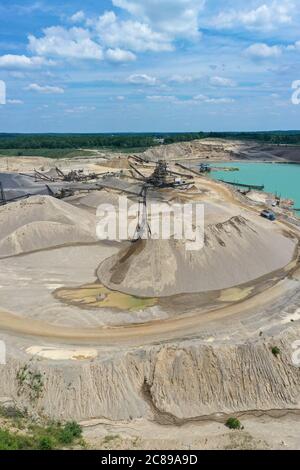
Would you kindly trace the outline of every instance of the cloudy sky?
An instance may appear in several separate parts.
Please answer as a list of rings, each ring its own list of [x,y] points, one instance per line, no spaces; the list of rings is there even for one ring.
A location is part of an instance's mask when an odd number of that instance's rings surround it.
[[[7,84],[7,104],[0,106],[0,132],[82,132],[213,131],[299,129],[300,107],[291,103],[292,82],[300,79],[300,0],[168,0],[66,0],[62,2],[58,0],[0,0],[0,79]]]

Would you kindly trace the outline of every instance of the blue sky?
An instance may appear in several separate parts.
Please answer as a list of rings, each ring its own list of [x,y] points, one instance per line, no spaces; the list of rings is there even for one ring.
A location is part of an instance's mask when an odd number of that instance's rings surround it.
[[[7,105],[0,105],[0,132],[117,132],[172,131],[232,131],[288,129],[299,129],[300,107],[291,103],[292,83],[300,78],[300,9],[299,0],[154,0],[68,0],[63,2],[56,0],[0,0],[0,79],[7,84]]]

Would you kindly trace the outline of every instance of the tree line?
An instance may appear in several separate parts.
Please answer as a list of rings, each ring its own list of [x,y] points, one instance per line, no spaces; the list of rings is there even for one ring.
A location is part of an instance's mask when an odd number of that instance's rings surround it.
[[[250,140],[274,144],[284,144],[295,145],[300,144],[300,131],[278,131],[276,132],[204,132],[182,133],[164,133],[142,134],[4,134],[0,134],[0,149],[67,149],[90,148],[117,149],[124,150],[134,148],[146,148],[157,145],[189,141],[206,138],[215,138],[245,140]]]

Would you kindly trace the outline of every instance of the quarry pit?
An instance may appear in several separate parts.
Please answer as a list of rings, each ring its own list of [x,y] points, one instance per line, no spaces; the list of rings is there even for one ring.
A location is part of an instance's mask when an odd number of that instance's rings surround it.
[[[300,400],[300,370],[293,360],[294,345],[300,338],[300,310],[299,221],[295,215],[281,211],[274,222],[259,217],[264,203],[255,202],[232,187],[211,179],[197,170],[205,155],[219,161],[249,156],[249,149],[231,143],[209,142],[164,147],[148,151],[132,160],[125,155],[108,154],[56,161],[38,158],[11,160],[11,168],[1,169],[1,180],[5,182],[7,198],[17,199],[0,206],[0,338],[6,345],[7,364],[1,366],[0,397],[33,414],[60,420],[74,419],[84,423],[90,434],[94,426],[120,429],[138,426],[145,437],[154,428],[186,429],[204,421],[223,422],[227,416],[244,414],[252,419],[256,412],[271,417],[291,412],[293,420],[298,419]],[[197,202],[203,204],[205,216],[205,243],[200,251],[187,251],[184,240],[99,240],[96,233],[97,209],[101,204],[111,204],[117,208],[119,196],[126,194],[130,205],[140,201],[144,182],[136,170],[148,180],[159,160],[166,162],[170,171],[183,174],[187,182],[183,186],[149,187],[147,194],[148,201],[181,202]],[[56,165],[65,174],[72,171],[94,172],[101,175],[97,181],[66,183],[52,179]],[[24,368],[30,372],[21,385],[17,373]],[[38,374],[42,377],[39,391],[31,379]],[[37,180],[36,169],[50,181]],[[278,357],[271,352],[275,345],[281,351]]]

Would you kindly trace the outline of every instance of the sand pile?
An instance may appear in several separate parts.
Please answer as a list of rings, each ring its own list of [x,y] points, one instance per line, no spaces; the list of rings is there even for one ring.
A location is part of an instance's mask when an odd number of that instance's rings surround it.
[[[205,243],[203,249],[196,251],[187,251],[185,242],[173,240],[140,240],[134,243],[128,248],[102,262],[98,270],[98,278],[106,287],[134,295],[145,297],[168,296],[182,293],[203,292],[228,288],[248,282],[286,266],[291,260],[295,254],[296,241],[286,237],[280,233],[253,222],[241,216],[235,216],[221,223],[207,226],[205,230]]]
[[[156,161],[163,158],[167,161],[177,160],[180,159],[199,158],[206,159],[208,156],[210,160],[217,159],[228,159],[239,155],[249,148],[249,144],[237,141],[230,141],[219,139],[203,139],[201,140],[196,140],[189,142],[183,142],[166,145],[162,145],[148,149],[143,153],[142,157],[148,159],[151,161]]]
[[[88,194],[70,197],[68,200],[71,204],[82,207],[82,208],[93,209],[95,213],[99,205],[105,204],[109,204],[118,207],[119,203],[119,198],[123,194],[117,191],[103,189],[96,191],[90,191]]]
[[[49,196],[33,196],[29,198],[0,207],[0,224],[1,228],[0,239],[0,257],[9,256],[34,251],[51,247],[66,245],[74,243],[87,243],[96,241],[95,219],[94,216],[61,200],[58,200]]]
[[[276,160],[278,161],[283,160],[298,161],[300,160],[298,148],[289,146],[277,146],[265,144],[263,145],[253,142],[206,138],[208,139],[197,140],[189,142],[183,142],[166,145],[162,145],[150,148],[145,151],[142,156],[150,160],[155,161],[163,158],[169,161],[180,159],[186,160],[196,158],[215,160],[241,159]]]

